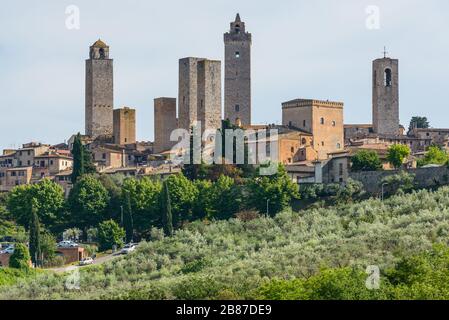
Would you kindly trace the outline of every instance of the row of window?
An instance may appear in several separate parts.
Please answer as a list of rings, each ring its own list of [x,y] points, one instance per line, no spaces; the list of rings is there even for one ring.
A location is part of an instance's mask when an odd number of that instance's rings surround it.
[[[15,176],[24,177],[25,175],[25,171],[11,171],[10,174],[11,177],[17,177]],[[0,172],[0,178],[4,178],[6,175],[6,173],[4,172]]]
[[[15,186],[18,186],[22,184],[20,180],[15,180],[17,181],[14,181]],[[0,185],[4,184],[3,183],[1,179],[0,181]]]
[[[321,118],[320,121],[321,126],[326,124],[325,118]],[[331,120],[331,125],[334,127],[336,127],[337,122],[333,120],[332,122]],[[303,120],[303,127],[307,127],[307,121],[305,120]],[[293,124],[292,121],[289,121],[289,125],[290,127],[294,125]]]

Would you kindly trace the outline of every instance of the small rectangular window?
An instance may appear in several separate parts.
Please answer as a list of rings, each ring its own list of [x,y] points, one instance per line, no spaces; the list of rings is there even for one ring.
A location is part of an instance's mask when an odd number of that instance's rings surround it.
[[[236,58],[240,58],[240,52],[236,51],[238,52],[235,52],[235,56]]]

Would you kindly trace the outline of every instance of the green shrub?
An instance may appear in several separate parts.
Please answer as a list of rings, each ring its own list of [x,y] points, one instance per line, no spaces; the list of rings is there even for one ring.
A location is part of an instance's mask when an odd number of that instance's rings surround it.
[[[99,226],[98,231],[99,243],[101,252],[102,251],[110,250],[115,244],[119,248],[123,246],[124,242],[125,233],[124,229],[119,226],[116,222],[112,220],[102,222]]]
[[[9,268],[0,268],[0,286],[6,286],[15,284],[21,280],[30,278],[31,277],[35,276],[35,272],[31,270],[24,270]]]
[[[14,253],[10,256],[9,266],[12,268],[23,270],[28,270],[30,267],[30,263],[31,259],[29,251],[27,247],[23,244],[16,244],[15,246]]]

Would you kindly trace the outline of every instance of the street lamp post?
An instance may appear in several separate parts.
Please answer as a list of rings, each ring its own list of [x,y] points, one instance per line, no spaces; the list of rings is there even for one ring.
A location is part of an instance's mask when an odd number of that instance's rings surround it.
[[[381,201],[384,201],[384,186],[385,186],[389,183],[383,183],[381,186]]]
[[[267,199],[267,205],[266,209],[267,207],[266,214],[267,219],[269,216],[269,199]]]

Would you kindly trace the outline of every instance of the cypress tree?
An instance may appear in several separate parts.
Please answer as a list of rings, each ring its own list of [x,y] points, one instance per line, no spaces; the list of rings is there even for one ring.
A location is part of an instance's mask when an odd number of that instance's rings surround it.
[[[163,228],[166,236],[172,236],[173,234],[173,221],[171,203],[169,191],[168,184],[167,182],[164,182],[163,188],[161,196],[162,219]]]
[[[71,179],[72,183],[76,183],[77,179],[85,174],[96,173],[96,169],[92,161],[91,154],[82,143],[81,136],[79,132],[75,138],[72,150],[73,160],[73,169]]]
[[[84,154],[84,146],[82,145],[81,136],[79,132],[75,138],[72,150],[73,160],[73,169],[71,178],[72,182],[72,183],[76,183],[77,179],[81,176],[85,174],[85,166],[84,162],[86,157]]]
[[[33,199],[32,208],[32,212],[30,221],[29,234],[29,248],[32,261],[38,267],[41,256],[41,252],[40,229],[40,225],[38,216],[37,211],[37,203],[36,199]]]
[[[130,196],[130,195],[127,191],[126,196],[126,208],[124,220],[124,228],[126,232],[126,242],[129,243],[133,241],[133,237],[134,229],[132,211]]]

